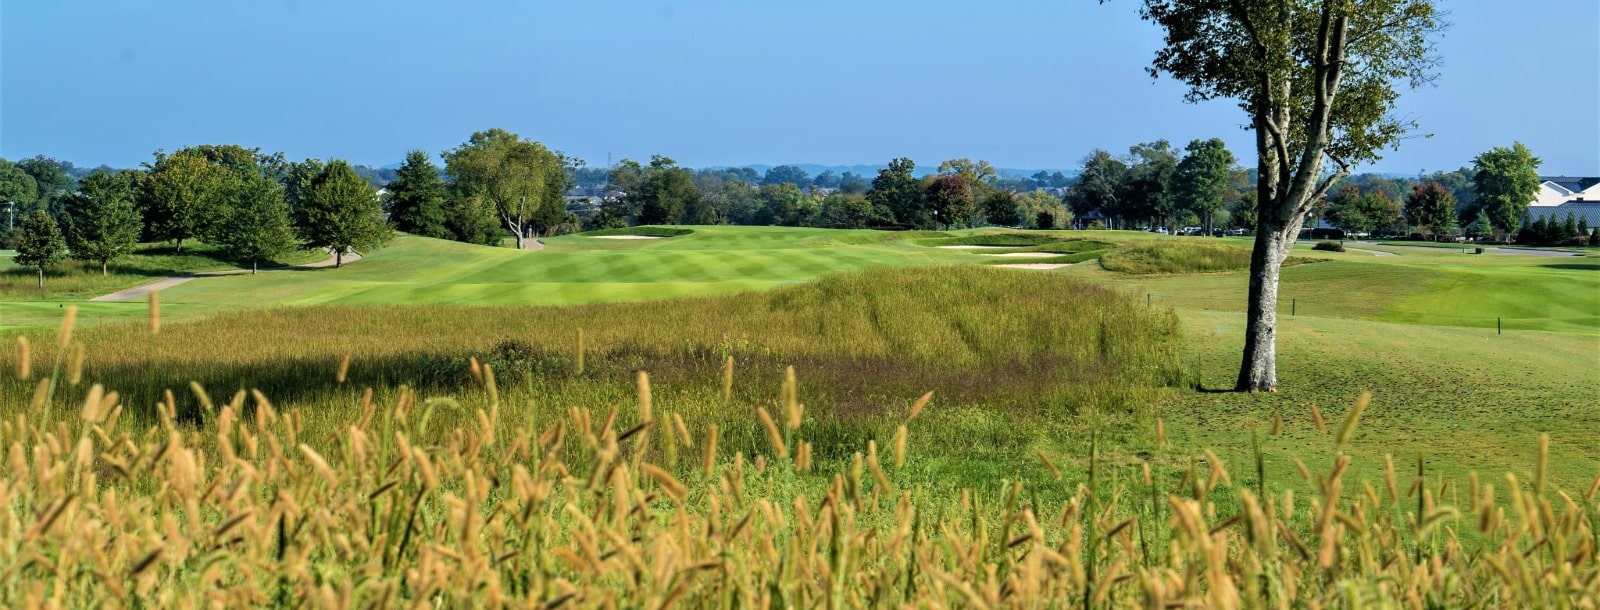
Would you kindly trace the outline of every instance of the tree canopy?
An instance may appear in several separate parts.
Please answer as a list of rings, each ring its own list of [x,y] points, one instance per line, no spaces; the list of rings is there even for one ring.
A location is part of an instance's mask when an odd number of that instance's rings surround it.
[[[97,172],[86,177],[81,181],[76,192],[65,197],[65,239],[72,256],[79,260],[99,263],[103,275],[108,273],[109,262],[133,251],[138,241],[142,227],[142,220],[135,204],[141,178],[137,172],[123,170],[116,172]]]
[[[1473,181],[1477,204],[1482,214],[1486,214],[1494,230],[1500,233],[1510,233],[1517,229],[1529,203],[1533,201],[1539,189],[1540,181],[1537,169],[1543,162],[1519,141],[1508,147],[1496,147],[1477,156],[1474,162],[1474,174]]]
[[[563,197],[570,180],[566,158],[541,144],[500,129],[496,128],[472,134],[466,143],[446,153],[446,172],[451,178],[460,196],[480,197],[493,206],[505,228],[513,232],[516,248],[523,249],[523,240],[532,232],[548,227],[540,225],[539,218],[549,218],[553,211],[557,219],[565,210]]]
[[[296,227],[304,246],[330,249],[335,257],[335,267],[342,266],[343,255],[351,249],[370,250],[386,244],[393,235],[392,230],[381,218],[382,211],[374,191],[368,182],[359,176],[349,164],[341,160],[332,160],[324,165],[321,172],[313,179],[305,199],[297,210]]]

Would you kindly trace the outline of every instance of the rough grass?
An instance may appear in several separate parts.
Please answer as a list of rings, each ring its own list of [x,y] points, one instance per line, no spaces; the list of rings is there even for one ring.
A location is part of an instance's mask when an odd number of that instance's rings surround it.
[[[1250,250],[1229,245],[1187,240],[1179,241],[1175,240],[1130,244],[1106,253],[1101,259],[1102,266],[1108,270],[1130,274],[1157,274],[1210,273],[1246,270],[1250,264]]]
[[[950,237],[918,240],[918,245],[933,247],[962,245],[983,246],[1000,246],[1019,247],[1038,246],[1063,241],[1063,237],[1041,233],[1015,232],[1002,232],[1000,233],[975,233]]]
[[[942,408],[934,418],[947,424],[929,438],[949,460],[930,472],[929,484],[990,485],[1020,458],[1014,451],[999,457],[996,451],[1055,442],[1054,433],[1080,444],[1076,416],[1089,411],[1114,421],[1136,421],[1170,387],[1185,385],[1174,318],[1130,301],[1110,290],[1074,280],[1008,270],[966,267],[922,271],[872,270],[765,293],[659,302],[548,308],[414,306],[285,308],[225,315],[168,327],[150,338],[139,325],[105,326],[81,332],[90,354],[87,373],[145,406],[162,399],[165,389],[177,392],[180,413],[193,414],[198,408],[184,389],[194,380],[218,395],[256,388],[281,401],[313,410],[345,408],[349,395],[329,378],[330,367],[350,353],[349,383],[374,386],[381,396],[391,396],[402,383],[448,394],[466,384],[469,357],[499,363],[506,397],[541,419],[572,405],[604,410],[635,369],[651,369],[667,399],[715,405],[724,360],[732,356],[738,373],[734,404],[696,413],[727,428],[752,430],[751,410],[769,397],[784,366],[795,365],[807,378],[806,395],[823,428],[842,438],[878,437],[884,414],[925,391],[934,391]],[[585,332],[585,373],[575,374],[577,330]],[[36,353],[48,353],[48,335],[35,335]],[[20,401],[33,387],[20,383],[9,390]],[[195,347],[226,344],[222,351]]]
[[[841,436],[810,400],[802,377],[786,373],[768,400],[742,408],[742,423],[717,418],[731,401],[666,394],[643,372],[613,384],[625,387],[600,409],[567,402],[569,395],[513,396],[495,364],[471,364],[471,382],[449,397],[361,393],[351,365],[335,363],[327,373],[348,389],[340,400],[316,405],[192,389],[183,407],[172,394],[144,416],[135,399],[82,382],[77,358],[9,362],[19,380],[0,390],[0,443],[10,448],[0,510],[0,602],[11,607],[180,607],[204,603],[256,607],[947,607],[1588,607],[1600,602],[1600,565],[1594,552],[1600,481],[1571,487],[1552,479],[1550,468],[1569,448],[1540,437],[1520,472],[1485,478],[1441,477],[1422,459],[1359,472],[1343,454],[1312,471],[1279,445],[1345,448],[1362,430],[1366,397],[1329,424],[1277,423],[1246,460],[1169,447],[1159,419],[1148,451],[1135,457],[1101,451],[1103,441],[1129,431],[1118,423],[1088,425],[1089,445],[1071,452],[1004,446],[1014,465],[989,485],[957,490],[939,477],[946,430],[964,419],[967,446],[986,443],[972,428],[1015,434],[1015,427],[923,400],[884,413],[881,436]],[[1279,464],[1293,461],[1311,493],[1282,489]]]

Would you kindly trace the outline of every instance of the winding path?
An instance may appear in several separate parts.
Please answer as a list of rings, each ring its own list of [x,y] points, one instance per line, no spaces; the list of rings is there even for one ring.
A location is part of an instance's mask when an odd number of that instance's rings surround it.
[[[126,302],[146,299],[149,293],[158,291],[199,278],[251,274],[249,269],[229,269],[172,276],[90,299],[95,302]],[[264,269],[259,270],[260,273],[294,270],[301,270],[334,267],[336,260],[330,252],[329,258],[317,262]],[[343,262],[354,262],[362,258],[359,253],[352,251],[344,256]]]

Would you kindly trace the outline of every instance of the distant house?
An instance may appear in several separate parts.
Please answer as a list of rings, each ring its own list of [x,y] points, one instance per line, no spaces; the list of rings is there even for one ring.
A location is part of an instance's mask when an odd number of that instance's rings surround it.
[[[1585,219],[1590,227],[1600,226],[1600,177],[1583,177],[1551,176],[1541,178],[1542,182],[1534,200],[1527,207],[1528,223],[1544,219],[1551,219],[1562,222],[1570,214],[1579,219]]]

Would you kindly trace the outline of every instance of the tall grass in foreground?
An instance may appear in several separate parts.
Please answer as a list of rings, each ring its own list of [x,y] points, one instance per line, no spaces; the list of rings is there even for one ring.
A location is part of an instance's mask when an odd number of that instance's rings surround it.
[[[13,375],[37,388],[25,404],[7,404],[0,432],[7,467],[0,487],[0,603],[7,606],[522,607],[1263,607],[1593,607],[1600,602],[1599,478],[1585,490],[1556,490],[1545,479],[1552,450],[1541,440],[1530,479],[1439,481],[1389,464],[1380,480],[1347,480],[1343,454],[1319,472],[1296,462],[1318,491],[1303,497],[1269,488],[1258,450],[1252,486],[1211,453],[1156,456],[1131,476],[1102,462],[1097,439],[1078,457],[1086,476],[1066,480],[1061,464],[1036,456],[1054,476],[1006,482],[993,491],[946,491],[908,484],[907,470],[935,409],[927,394],[894,415],[893,441],[827,449],[812,429],[797,377],[786,369],[772,400],[753,409],[762,437],[750,452],[728,450],[719,429],[658,400],[648,374],[636,373],[630,406],[510,418],[493,365],[468,361],[473,386],[457,398],[423,399],[405,387],[384,403],[365,390],[347,408],[317,414],[303,407],[277,407],[260,391],[213,396],[199,384],[186,388],[204,414],[197,424],[180,422],[176,398],[167,393],[148,420],[130,409],[118,394],[87,383],[67,318],[50,364],[36,363],[29,344]],[[1340,445],[1349,441],[1368,405],[1364,395],[1340,424],[1313,417]],[[825,449],[849,451],[841,467],[828,469],[814,457]],[[346,380],[350,365],[341,360],[330,374]],[[1163,471],[1177,457],[1178,483]],[[1168,452],[1157,420],[1158,452]]]

